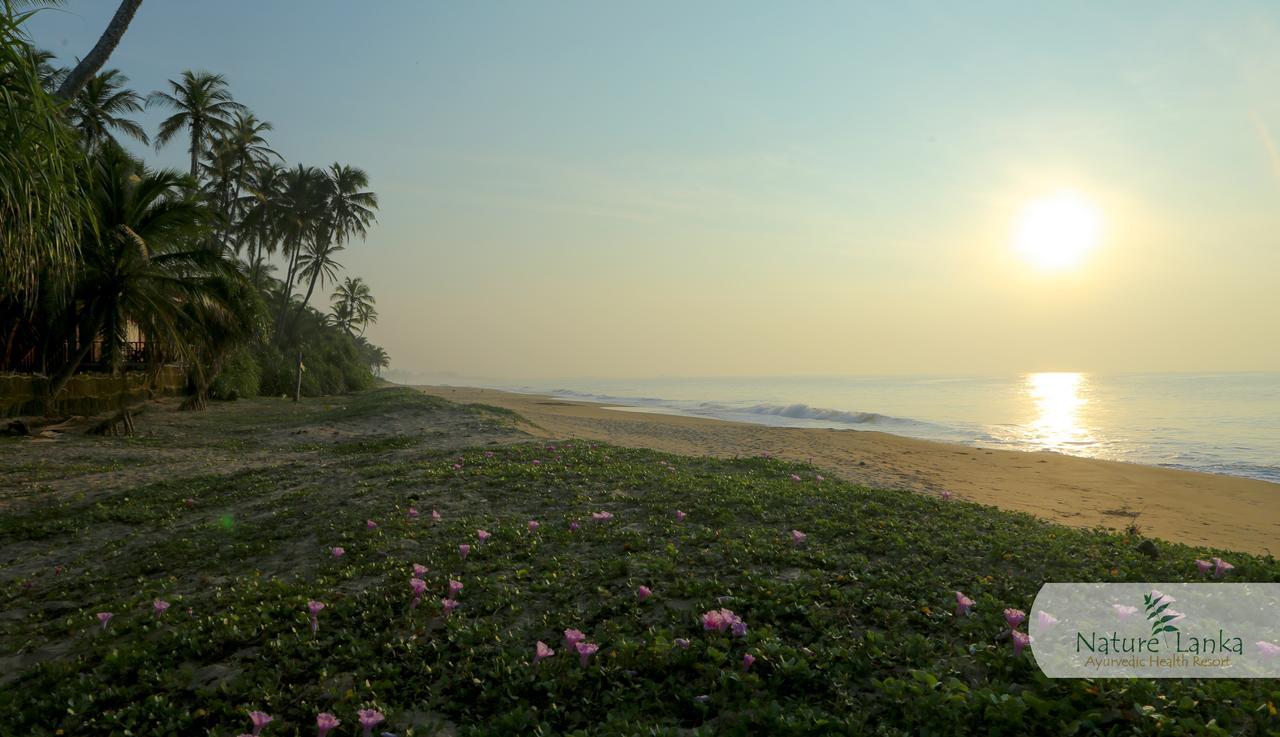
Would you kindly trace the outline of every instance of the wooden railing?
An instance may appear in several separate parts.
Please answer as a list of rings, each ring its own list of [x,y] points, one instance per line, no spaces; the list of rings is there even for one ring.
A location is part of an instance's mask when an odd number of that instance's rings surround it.
[[[45,373],[65,364],[74,353],[75,349],[70,343],[65,343],[47,354],[43,363],[38,351],[34,348],[18,358],[10,368],[17,373]],[[130,341],[122,344],[120,360],[122,369],[133,370],[144,368],[149,362],[146,341]],[[78,372],[96,372],[110,370],[108,356],[104,353],[102,340],[96,340],[78,368]]]

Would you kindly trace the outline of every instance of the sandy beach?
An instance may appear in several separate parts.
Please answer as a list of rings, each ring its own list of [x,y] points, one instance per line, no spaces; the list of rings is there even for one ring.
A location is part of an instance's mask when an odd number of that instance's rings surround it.
[[[611,408],[607,405],[484,389],[453,387],[419,387],[422,391],[460,402],[478,402],[508,408],[521,414],[531,423],[525,430],[540,437],[587,439],[677,453],[726,457],[769,453],[777,457],[810,462],[844,479],[873,488],[897,488],[929,493],[951,492],[958,498],[1031,514],[1070,526],[1124,528],[1135,520],[1143,535],[1194,545],[1269,554],[1280,548],[1280,483],[1038,452],[992,450],[916,439],[869,431],[782,428]]]

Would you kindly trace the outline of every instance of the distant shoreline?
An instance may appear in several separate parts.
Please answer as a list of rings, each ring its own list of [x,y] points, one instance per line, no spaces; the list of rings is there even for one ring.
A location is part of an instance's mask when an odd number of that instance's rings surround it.
[[[853,432],[760,425],[666,413],[645,412],[643,408],[609,409],[609,405],[542,394],[524,394],[491,389],[445,386],[417,386],[419,390],[455,401],[487,403],[517,411],[533,424],[525,430],[542,437],[587,439],[690,455],[743,456],[764,454],[811,463],[845,479],[873,488],[899,488],[937,495],[947,490],[962,499],[1027,513],[1074,527],[1123,529],[1134,522],[1145,535],[1212,549],[1240,550],[1265,554],[1280,538],[1280,484],[1258,479],[1070,456],[1058,453],[978,448],[866,430]]]
[[[1052,452],[1160,467],[1256,479],[1280,484],[1279,447],[1269,418],[1280,412],[1280,373],[1241,375],[1233,379],[1207,380],[1180,375],[1113,377],[1069,371],[984,378],[857,377],[663,378],[620,380],[583,379],[531,385],[461,380],[413,382],[422,385],[475,386],[523,394],[537,394],[653,412],[779,427],[873,430],[908,437],[986,449]]]

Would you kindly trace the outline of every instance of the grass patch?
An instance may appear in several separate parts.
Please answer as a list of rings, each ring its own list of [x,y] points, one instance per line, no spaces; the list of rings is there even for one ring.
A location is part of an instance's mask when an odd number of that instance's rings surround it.
[[[316,712],[334,712],[354,735],[357,708],[380,708],[395,734],[962,734],[1275,734],[1280,688],[1268,681],[1046,680],[1029,657],[1000,640],[1003,607],[1029,608],[1039,586],[1046,581],[1192,581],[1195,557],[1229,556],[1239,580],[1280,581],[1275,559],[1163,544],[1160,559],[1147,559],[1122,535],[1065,528],[1024,515],[904,492],[876,491],[817,477],[810,467],[767,459],[712,460],[575,442],[454,451],[417,450],[419,436],[378,438],[316,447],[314,458],[273,468],[175,479],[0,519],[0,545],[7,549],[65,538],[69,546],[60,569],[40,568],[4,587],[0,605],[0,734],[236,734],[248,730],[247,712],[258,708],[276,717],[263,735],[313,734]],[[402,389],[370,392],[307,412],[330,423],[402,406]],[[700,613],[729,607],[748,624],[745,638],[702,631]],[[564,629],[579,629],[601,648],[583,668],[561,642]],[[412,608],[411,570],[414,563],[427,566],[423,601]],[[441,603],[450,580],[462,581],[458,610],[445,617]],[[977,600],[973,617],[952,616],[957,588]],[[313,636],[305,609],[309,599],[325,602]],[[534,666],[534,643],[541,640],[559,652]],[[414,392],[417,410],[453,406]],[[161,618],[151,612],[157,597],[173,604]],[[101,610],[115,613],[104,631],[94,616]],[[804,545],[791,544],[792,528],[808,534]],[[643,602],[635,594],[642,584],[654,593]],[[458,544],[473,546],[464,562]]]

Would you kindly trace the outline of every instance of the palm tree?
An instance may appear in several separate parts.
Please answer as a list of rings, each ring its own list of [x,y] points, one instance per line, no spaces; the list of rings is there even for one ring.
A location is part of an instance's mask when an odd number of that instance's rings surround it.
[[[354,313],[349,303],[343,302],[338,302],[332,305],[331,313],[328,316],[332,325],[341,329],[345,332],[351,334],[351,328],[354,318]]]
[[[45,50],[35,50],[34,55],[42,85],[52,94],[65,78],[69,70],[64,67],[55,67],[56,55],[52,52]]]
[[[63,79],[57,91],[57,96],[64,100],[74,99],[81,89],[102,67],[123,36],[142,1],[143,0],[122,0],[115,14],[91,51]]]
[[[310,240],[298,260],[298,273],[300,278],[307,281],[309,285],[308,289],[300,304],[300,310],[305,309],[318,282],[322,287],[336,278],[337,272],[343,266],[333,258],[344,247],[335,243],[318,239]]]
[[[390,367],[390,357],[386,350],[380,347],[374,346],[372,349],[371,361],[375,375],[382,376],[382,369]]]
[[[250,283],[257,286],[259,282],[259,276],[266,257],[275,253],[280,245],[282,217],[281,212],[284,194],[285,169],[279,164],[272,161],[251,169],[245,189],[246,193],[239,198],[238,207],[244,214],[238,225],[241,237],[249,240],[252,249],[248,255],[250,270]]]
[[[376,220],[375,211],[379,207],[376,194],[365,190],[369,185],[369,176],[363,169],[333,163],[327,171],[327,209],[330,219],[331,237],[339,243],[344,243],[354,236],[366,237],[368,226]]]
[[[257,169],[267,166],[272,158],[282,159],[279,154],[269,147],[263,134],[273,128],[269,122],[260,120],[247,110],[236,113],[228,131],[218,139],[210,157],[216,161],[219,176],[215,178],[216,186],[216,200],[224,220],[220,240],[224,248],[233,228],[239,224],[242,210],[241,191],[245,183]],[[235,249],[238,254],[241,246],[238,241]]]
[[[302,299],[293,322],[300,320],[308,309],[308,304],[318,281],[336,277],[337,264],[332,257],[354,235],[364,236],[378,206],[376,194],[364,190],[368,185],[368,175],[364,170],[335,163],[318,177],[319,218],[309,224],[309,239],[305,254],[297,259],[298,275],[309,282],[306,294]],[[292,274],[286,278],[286,296],[277,330],[288,336],[295,333],[286,323],[288,298],[292,285]],[[300,343],[296,351],[297,358],[295,400],[299,398],[301,382],[303,351]]]
[[[360,335],[368,325],[377,322],[376,302],[367,283],[360,277],[346,277],[330,297],[334,304],[333,313],[335,324],[351,334],[355,325],[361,325]]]
[[[354,340],[356,346],[371,372],[377,376],[381,376],[381,370],[390,365],[390,357],[386,350],[371,343],[362,336],[358,336]]]
[[[245,109],[241,104],[234,101],[223,76],[203,71],[194,72],[189,70],[182,72],[181,81],[169,80],[170,92],[156,91],[147,96],[147,108],[155,105],[177,111],[162,122],[155,140],[157,148],[164,146],[184,129],[189,130],[190,175],[194,178],[198,177],[200,157],[208,150],[219,135],[224,135],[230,128],[232,115]]]
[[[303,253],[304,244],[317,239],[327,204],[325,175],[319,169],[298,165],[284,173],[278,203],[275,209],[275,228],[280,237],[287,261],[287,265],[276,324],[277,335],[284,333],[288,309],[298,275],[299,260]]]
[[[236,303],[215,287],[217,280],[234,279],[235,265],[197,244],[210,228],[211,216],[207,206],[192,193],[189,177],[172,170],[150,171],[109,139],[96,152],[89,186],[99,228],[86,233],[70,311],[79,345],[50,380],[49,397],[54,397],[79,366],[96,340],[100,342],[111,367],[118,367],[130,324],[144,337],[153,358],[188,356],[200,335],[192,314],[194,306],[208,305],[210,309],[236,310]]]
[[[323,206],[322,219],[313,234],[314,241],[308,249],[312,262],[324,255],[330,256],[343,248],[343,244],[353,236],[364,237],[370,224],[374,221],[378,203],[376,193],[363,190],[369,185],[368,173],[361,169],[334,163],[323,174],[322,186]],[[313,268],[299,275],[309,279],[309,285],[300,310],[307,305],[322,272]]]
[[[59,101],[46,91],[40,65],[44,57],[32,48],[22,26],[26,17],[0,11],[0,109],[0,189],[0,275],[0,310],[22,312],[30,310],[38,293],[69,284],[74,265],[81,225],[90,220],[87,198],[81,185],[84,159],[74,133],[64,122]]]
[[[104,139],[113,138],[112,131],[119,131],[145,144],[149,142],[145,131],[137,122],[121,116],[126,113],[138,113],[143,111],[143,98],[124,86],[129,79],[116,69],[109,69],[89,79],[69,107],[68,114],[71,124],[80,131],[87,147],[91,149]]]
[[[210,385],[220,372],[224,362],[237,346],[243,345],[261,334],[265,306],[256,290],[233,268],[219,270],[201,277],[197,286],[202,298],[184,300],[182,307],[191,325],[188,370],[191,393],[180,408],[188,410],[202,410],[207,407]]]

